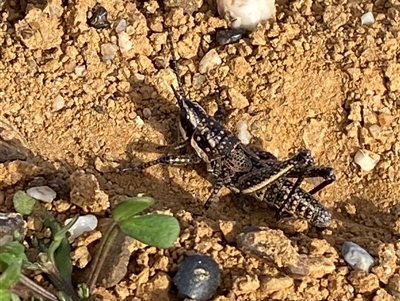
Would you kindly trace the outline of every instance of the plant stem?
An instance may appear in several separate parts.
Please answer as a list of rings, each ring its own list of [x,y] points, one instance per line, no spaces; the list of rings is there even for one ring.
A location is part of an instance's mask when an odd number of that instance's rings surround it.
[[[81,300],[77,294],[72,286],[72,284],[65,279],[63,275],[59,272],[56,266],[52,265],[51,264],[52,268],[47,269],[47,272],[49,277],[51,281],[59,290],[63,292],[70,297],[74,301],[79,301]]]
[[[108,252],[118,234],[119,230],[116,223],[113,219],[108,226],[100,242],[99,248],[94,257],[92,265],[92,270],[89,277],[87,283],[90,293],[92,293],[95,287],[102,268],[104,262]]]
[[[43,300],[48,301],[58,301],[58,298],[54,295],[43,288],[35,282],[30,279],[26,276],[22,274],[21,274],[19,282],[20,282],[20,284],[27,288],[35,294],[43,298]],[[19,295],[19,293],[20,287],[17,286],[12,289],[14,290],[15,288],[15,293]],[[27,291],[22,289],[21,292],[26,293],[26,292]]]
[[[70,258],[71,247],[65,236],[61,241],[56,250],[52,252],[51,257],[52,262],[56,267],[60,274],[64,277],[65,281],[69,283],[71,287],[72,285],[71,277],[72,271],[72,264]],[[42,219],[44,226],[50,228],[52,235],[53,240],[56,234],[62,229],[62,227],[52,214],[47,211],[44,206],[37,202],[34,208],[35,210],[35,215],[39,216]],[[68,258],[68,260],[65,259]]]

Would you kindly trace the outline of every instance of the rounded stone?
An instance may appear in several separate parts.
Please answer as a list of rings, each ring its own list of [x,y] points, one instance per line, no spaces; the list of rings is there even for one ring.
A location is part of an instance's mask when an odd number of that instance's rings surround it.
[[[220,283],[220,273],[218,264],[216,263],[214,259],[205,255],[197,254],[188,257],[180,266],[177,273],[173,279],[174,283],[178,290],[178,297],[183,299],[188,298],[194,299],[200,301],[205,301],[210,299],[216,291]]]

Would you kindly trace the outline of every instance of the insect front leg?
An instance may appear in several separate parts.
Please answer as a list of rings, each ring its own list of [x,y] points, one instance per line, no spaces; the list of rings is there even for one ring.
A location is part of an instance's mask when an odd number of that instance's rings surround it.
[[[224,180],[215,176],[214,175],[213,184],[213,189],[209,197],[205,203],[204,206],[204,207],[207,211],[210,207],[212,202],[216,200],[220,191],[224,185]]]
[[[224,123],[226,115],[226,111],[220,99],[221,89],[218,87],[215,92],[215,97],[217,104],[218,107],[216,112],[214,113],[213,117],[216,121],[220,123]]]
[[[183,140],[183,141],[178,144],[177,143],[174,147],[174,150],[179,150],[184,148],[187,147],[188,141],[189,140]]]
[[[224,109],[222,107],[218,107],[217,111],[214,113],[213,117],[217,122],[222,123],[224,122],[225,117],[225,113],[226,113]]]
[[[213,201],[216,200],[219,193],[223,186],[227,184],[229,177],[229,172],[223,165],[220,159],[214,161],[207,164],[207,171],[213,185],[213,189],[210,195],[204,205],[205,209],[209,209],[210,206]]]
[[[202,162],[200,158],[195,154],[190,154],[188,155],[164,155],[155,160],[154,160],[140,164],[137,165],[129,168],[122,169],[122,171],[133,171],[138,172],[148,168],[155,165],[162,164],[166,165],[179,166],[191,164],[198,164]]]

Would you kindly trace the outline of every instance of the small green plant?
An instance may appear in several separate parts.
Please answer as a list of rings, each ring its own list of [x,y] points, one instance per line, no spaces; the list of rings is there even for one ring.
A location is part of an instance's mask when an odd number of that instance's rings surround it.
[[[119,231],[145,244],[162,248],[166,248],[171,247],[178,237],[180,230],[179,223],[175,217],[167,215],[159,214],[137,215],[141,212],[154,204],[154,198],[137,196],[126,200],[115,207],[112,212],[113,221],[108,227],[102,239],[99,251],[94,259],[92,273],[87,285],[91,292],[94,288],[101,270],[103,263],[112,244]]]
[[[1,243],[0,248],[0,254],[1,260],[0,267],[1,277],[0,275],[1,300],[21,300],[18,298],[36,297],[42,300],[50,300],[77,301],[82,300],[85,296],[76,292],[72,285],[71,275],[72,273],[72,264],[70,256],[71,249],[66,237],[66,233],[76,221],[77,217],[73,218],[69,224],[63,228],[58,222],[39,202],[32,198],[22,191],[18,191],[13,198],[14,206],[17,212],[23,215],[27,215],[41,219],[44,226],[51,230],[51,239],[49,243],[39,240],[33,240],[34,244],[40,252],[37,258],[37,261],[33,263],[29,262],[25,254],[25,247],[19,242],[10,239]],[[23,274],[23,270],[35,270],[47,274],[50,280],[58,290],[57,296],[49,292],[31,280]]]
[[[21,275],[22,268],[23,264],[28,261],[26,256],[24,252],[25,250],[24,246],[20,242],[10,241],[4,244],[6,245],[0,247],[0,270],[2,273],[0,276],[0,300],[20,300],[17,294],[13,293],[12,288],[19,282]]]
[[[71,282],[71,270],[63,270],[60,272],[59,268],[72,267],[69,252],[67,256],[64,249],[66,245],[63,242],[66,233],[76,220],[75,217],[66,227],[62,228],[53,235],[53,239],[46,251],[38,256],[38,260],[34,263],[30,263],[25,254],[25,247],[19,242],[10,240],[2,242],[0,246],[0,301],[16,300],[20,300],[19,296],[25,298],[34,296],[39,297],[43,300],[51,300],[55,301],[59,300],[72,301],[81,300],[73,288]],[[38,285],[27,277],[22,273],[23,269],[38,270],[47,274],[52,282],[59,290],[58,298],[54,295]],[[59,255],[65,254],[64,257]]]
[[[10,240],[3,242],[0,246],[0,301],[9,301],[20,300],[19,296],[26,299],[28,290],[30,297],[34,296],[40,300],[63,301],[77,301],[90,299],[90,293],[95,287],[101,268],[115,237],[119,231],[148,245],[164,248],[171,247],[179,235],[180,229],[179,223],[175,217],[161,214],[137,215],[155,202],[151,197],[138,197],[130,198],[116,206],[112,211],[113,220],[107,228],[100,242],[100,247],[94,256],[93,269],[87,282],[88,286],[81,284],[76,291],[72,284],[72,264],[70,255],[71,249],[66,236],[67,232],[77,220],[77,216],[63,228],[51,213],[46,210],[40,203],[20,190],[14,196],[14,208],[21,214],[40,218],[45,226],[51,230],[52,234],[50,244],[36,239],[35,247],[41,252],[36,262],[30,263],[25,254],[25,247],[19,242]],[[57,296],[46,290],[23,274],[24,269],[37,270],[47,274],[49,279],[58,290]]]

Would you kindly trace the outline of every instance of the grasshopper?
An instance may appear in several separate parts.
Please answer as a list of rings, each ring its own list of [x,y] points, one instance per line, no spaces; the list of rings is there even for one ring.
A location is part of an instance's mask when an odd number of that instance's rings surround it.
[[[335,177],[332,168],[313,166],[314,160],[309,150],[302,150],[287,160],[281,161],[271,154],[264,151],[255,152],[242,143],[236,136],[222,125],[219,116],[211,116],[195,101],[188,98],[184,90],[173,44],[171,31],[169,31],[168,38],[172,54],[173,69],[178,80],[178,89],[172,88],[174,94],[180,109],[179,128],[183,141],[181,145],[189,145],[193,153],[182,155],[165,155],[155,160],[140,164],[132,169],[136,171],[142,171],[147,168],[158,164],[175,165],[182,165],[206,163],[208,173],[213,184],[213,189],[205,205],[206,209],[217,196],[222,187],[225,186],[235,193],[251,195],[278,208],[277,218],[284,212],[305,218],[312,224],[319,227],[326,227],[330,220],[330,214],[312,195],[334,181]],[[324,181],[308,193],[299,187],[304,177],[322,177]],[[288,178],[298,179],[295,183],[291,182]]]

